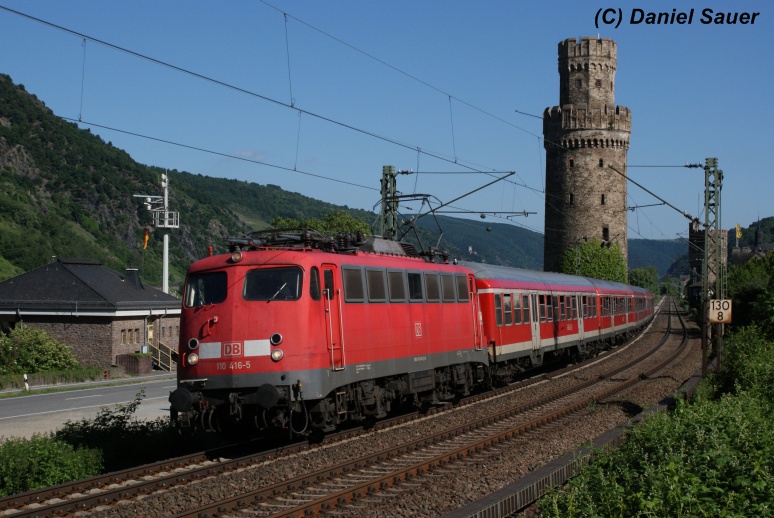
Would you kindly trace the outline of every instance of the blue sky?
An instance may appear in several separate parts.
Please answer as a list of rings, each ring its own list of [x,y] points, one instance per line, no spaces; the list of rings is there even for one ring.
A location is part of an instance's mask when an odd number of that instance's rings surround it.
[[[544,155],[541,120],[516,111],[537,115],[558,103],[557,43],[568,38],[599,35],[617,42],[616,103],[633,111],[628,176],[681,210],[703,218],[704,170],[636,166],[679,166],[716,156],[724,173],[721,222],[726,229],[771,215],[771,161],[765,151],[772,146],[769,119],[773,110],[771,41],[767,36],[774,33],[774,5],[764,1],[602,0],[573,2],[469,1],[291,1],[273,0],[205,1],[0,0],[0,5],[86,36],[82,37],[0,9],[0,70],[39,98],[58,116],[76,120],[144,164],[277,186],[326,201],[371,210],[379,200],[379,181],[383,164],[420,173],[398,178],[399,191],[430,194],[445,203],[493,180],[482,172],[516,171],[516,175],[454,203],[455,208],[474,211],[529,211],[537,214],[512,219],[513,223],[543,233]],[[629,238],[673,239],[686,233],[688,220],[662,204],[628,212]],[[695,11],[692,24],[651,25],[629,23],[634,8],[657,12]],[[754,24],[721,25],[700,23],[705,9],[721,12],[759,12]],[[617,27],[594,25],[598,10],[619,7],[625,20]],[[629,206],[653,205],[660,202],[630,182]],[[144,59],[139,54],[206,77],[226,86]],[[128,134],[134,133],[183,145],[168,144]]]

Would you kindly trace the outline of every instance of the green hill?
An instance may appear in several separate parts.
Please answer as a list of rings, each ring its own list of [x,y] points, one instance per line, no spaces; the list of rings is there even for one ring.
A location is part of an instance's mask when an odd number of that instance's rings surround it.
[[[174,170],[166,171],[136,163],[129,155],[96,135],[54,115],[43,102],[14,83],[10,77],[0,74],[0,281],[44,264],[53,256],[94,258],[118,272],[130,266],[139,268],[144,282],[161,285],[163,231],[152,229],[148,248],[142,249],[144,228],[152,223],[150,214],[133,194],[160,192],[160,174],[165,171],[170,179],[170,206],[181,214],[181,229],[170,231],[170,287],[173,292],[179,288],[189,263],[204,256],[211,245],[216,253],[226,251],[224,238],[267,227],[275,216],[304,220],[342,209],[372,224],[376,214],[334,205],[284,190],[277,186],[214,178]],[[539,270],[543,262],[543,235],[512,225],[487,221],[439,217],[444,236],[439,248],[458,258]],[[630,246],[630,265],[635,266],[654,264],[662,275],[680,243],[634,240]],[[438,226],[429,216],[418,221],[423,243],[435,247],[439,236]]]

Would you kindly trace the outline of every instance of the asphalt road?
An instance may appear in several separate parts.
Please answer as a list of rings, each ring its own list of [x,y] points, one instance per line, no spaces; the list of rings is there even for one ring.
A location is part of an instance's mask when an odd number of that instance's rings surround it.
[[[68,385],[75,390],[43,394],[32,393],[24,396],[0,399],[0,438],[19,437],[29,438],[35,433],[43,433],[58,430],[66,421],[77,421],[94,418],[102,408],[107,407],[111,409],[116,405],[131,403],[141,390],[145,389],[145,396],[134,415],[138,419],[152,419],[169,415],[168,395],[176,386],[174,375],[165,375],[140,378],[127,384],[111,385],[125,380]]]

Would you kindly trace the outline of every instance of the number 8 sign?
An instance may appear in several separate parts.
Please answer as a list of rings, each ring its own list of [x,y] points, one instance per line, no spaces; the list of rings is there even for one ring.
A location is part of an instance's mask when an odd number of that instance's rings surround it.
[[[710,323],[717,323],[728,324],[732,322],[732,301],[729,299],[711,299],[709,306],[709,319]]]

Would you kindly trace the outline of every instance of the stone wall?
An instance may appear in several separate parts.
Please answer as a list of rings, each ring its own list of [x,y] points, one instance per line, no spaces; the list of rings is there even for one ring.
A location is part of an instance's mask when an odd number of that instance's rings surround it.
[[[109,319],[98,317],[57,316],[41,316],[29,315],[24,317],[24,322],[47,333],[52,337],[71,348],[80,363],[88,366],[105,367],[114,364],[114,356],[112,350],[111,323]]]
[[[131,317],[122,318],[61,316],[46,316],[24,315],[24,322],[47,333],[55,339],[70,347],[81,364],[103,368],[116,364],[117,355],[133,354],[141,352],[141,347],[149,341],[145,318]],[[160,340],[173,349],[177,350],[179,331],[179,316],[158,317],[154,316],[147,319],[151,326],[152,342],[154,346]],[[161,327],[163,327],[164,340],[160,338],[162,334]]]

